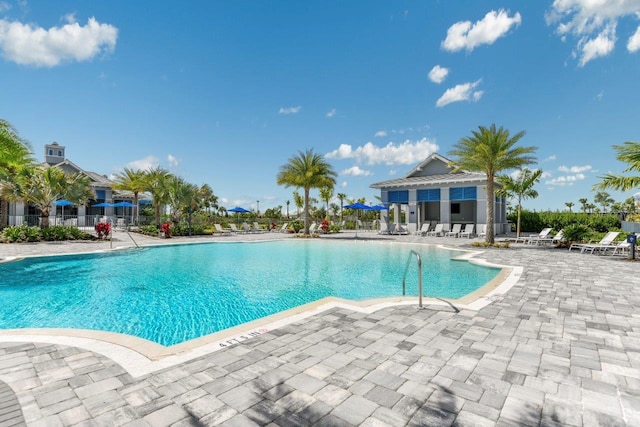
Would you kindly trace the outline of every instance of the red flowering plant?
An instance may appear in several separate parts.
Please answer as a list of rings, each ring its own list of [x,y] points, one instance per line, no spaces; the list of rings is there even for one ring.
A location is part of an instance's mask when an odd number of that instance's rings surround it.
[[[321,222],[320,229],[321,231],[325,233],[327,233],[329,229],[329,225],[330,225],[328,220],[324,220]]]
[[[107,223],[101,222],[95,225],[95,230],[98,236],[98,238],[102,239],[108,237],[111,232],[111,223]]]
[[[164,237],[168,238],[171,237],[171,225],[173,225],[169,222],[161,224],[160,231],[164,236]]]

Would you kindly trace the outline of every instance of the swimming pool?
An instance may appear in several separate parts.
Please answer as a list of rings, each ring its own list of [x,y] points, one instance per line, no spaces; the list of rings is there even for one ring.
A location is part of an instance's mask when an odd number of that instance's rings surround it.
[[[402,278],[410,250],[420,252],[423,262],[424,296],[458,298],[475,290],[494,278],[500,270],[451,259],[460,253],[428,246],[356,241],[328,241],[293,239],[283,241],[261,242],[215,243],[167,246],[96,254],[30,258],[0,265],[0,328],[69,328],[102,330],[138,336],[168,346],[206,335],[330,296],[354,300],[360,300],[401,295]],[[407,277],[407,295],[417,296],[417,268],[411,268]]]

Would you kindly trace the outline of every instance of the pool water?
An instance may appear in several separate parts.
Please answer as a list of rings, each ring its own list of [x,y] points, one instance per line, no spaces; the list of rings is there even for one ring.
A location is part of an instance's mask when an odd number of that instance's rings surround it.
[[[360,300],[401,295],[404,270],[411,250],[417,251],[422,256],[424,296],[457,298],[472,292],[494,278],[500,270],[451,259],[460,253],[427,246],[357,241],[294,240],[242,243],[218,243],[166,246],[98,254],[30,258],[0,265],[0,328],[72,328],[102,330],[138,336],[168,346],[196,338],[330,296],[354,300]],[[414,259],[407,275],[407,295],[417,296],[417,267]]]

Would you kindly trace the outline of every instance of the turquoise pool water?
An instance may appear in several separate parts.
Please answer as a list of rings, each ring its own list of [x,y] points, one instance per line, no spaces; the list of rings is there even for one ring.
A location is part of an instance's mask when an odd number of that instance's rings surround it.
[[[500,270],[451,259],[460,253],[427,246],[355,241],[296,240],[244,243],[219,243],[167,246],[101,254],[30,258],[0,265],[0,328],[75,328],[111,331],[142,337],[168,346],[199,337],[329,296],[358,300],[401,295],[402,276],[411,249],[422,255],[424,296],[456,298],[466,295],[493,279]],[[414,259],[407,278],[407,295],[417,296],[417,270]]]

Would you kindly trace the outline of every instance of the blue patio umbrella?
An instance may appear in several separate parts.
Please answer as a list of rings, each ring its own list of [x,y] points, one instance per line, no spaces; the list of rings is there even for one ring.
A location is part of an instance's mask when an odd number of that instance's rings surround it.
[[[94,205],[91,207],[113,207],[114,205],[114,204],[106,202],[102,202]]]
[[[119,202],[112,205],[114,207],[134,207],[135,205],[131,203],[126,201],[121,201],[123,202]]]
[[[61,200],[57,200],[55,203],[56,206],[61,206],[62,208],[62,219],[64,222],[64,207],[74,205],[74,203],[70,201],[63,199],[59,199]]]
[[[344,208],[358,210],[373,210],[373,208],[372,207],[359,202],[351,204],[345,205]],[[355,238],[357,238],[357,223],[356,226],[356,231]]]
[[[239,222],[239,218],[237,214],[242,213],[249,213],[250,211],[245,209],[241,207],[237,207],[237,206],[233,208],[226,211],[228,212],[232,212],[236,213],[237,222]]]

